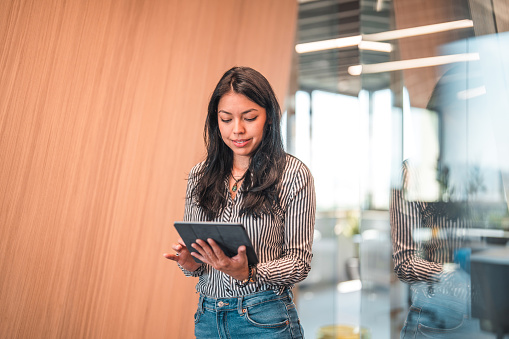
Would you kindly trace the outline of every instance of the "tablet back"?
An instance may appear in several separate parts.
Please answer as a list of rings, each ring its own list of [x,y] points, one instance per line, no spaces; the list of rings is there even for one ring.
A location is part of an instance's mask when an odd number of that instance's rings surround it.
[[[258,263],[258,259],[248,235],[243,225],[239,223],[200,222],[175,222],[174,225],[190,252],[198,252],[190,245],[198,239],[206,241],[209,238],[213,239],[221,248],[228,257],[232,257],[238,254],[238,246],[245,245],[249,265],[254,265]],[[197,263],[203,263],[196,258],[194,258]]]

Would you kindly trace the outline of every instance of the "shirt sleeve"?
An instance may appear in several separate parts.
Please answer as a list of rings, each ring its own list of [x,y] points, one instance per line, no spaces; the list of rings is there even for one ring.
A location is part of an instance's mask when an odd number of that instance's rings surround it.
[[[391,193],[390,210],[391,235],[393,247],[394,270],[399,279],[404,282],[409,283],[420,281],[428,281],[432,282],[437,281],[439,275],[442,271],[442,264],[426,260],[422,246],[416,239],[421,228],[421,214],[422,202],[406,200],[404,195],[407,180],[408,168],[406,164],[403,167],[403,187],[400,189],[393,189]]]
[[[196,220],[197,207],[193,201],[192,194],[192,190],[196,184],[196,177],[199,166],[200,165],[196,165],[191,171],[189,175],[187,184],[185,200],[185,205],[184,212],[183,221],[191,221]],[[189,271],[185,269],[180,265],[178,265],[186,277],[198,277],[202,275],[204,271],[205,264],[202,264],[197,270],[193,271]]]
[[[275,260],[263,263],[259,263],[256,268],[255,278],[258,282],[270,285],[289,286],[301,281],[306,278],[311,268],[313,234],[315,223],[316,202],[314,185],[314,181],[308,169],[303,164],[296,173],[291,184],[291,194],[285,215],[284,232],[284,240],[283,249],[281,257]]]
[[[204,268],[205,264],[202,264],[198,269],[194,271],[190,271],[185,269],[179,264],[178,265],[179,267],[182,271],[186,277],[198,277],[202,275],[204,271]]]

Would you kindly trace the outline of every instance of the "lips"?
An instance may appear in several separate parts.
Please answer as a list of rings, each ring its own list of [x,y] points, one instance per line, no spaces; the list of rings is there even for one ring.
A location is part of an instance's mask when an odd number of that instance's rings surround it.
[[[232,143],[237,147],[242,147],[246,146],[251,139],[235,139],[237,140],[232,140]]]

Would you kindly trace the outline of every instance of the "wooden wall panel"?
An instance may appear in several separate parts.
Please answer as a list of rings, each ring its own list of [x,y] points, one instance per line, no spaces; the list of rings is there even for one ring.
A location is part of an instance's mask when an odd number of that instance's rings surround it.
[[[180,271],[162,256],[176,236],[171,222],[182,219],[186,172],[203,156],[202,133],[207,101],[215,84],[224,71],[234,65],[249,65],[266,74],[282,102],[288,83],[297,9],[295,0],[150,0],[37,0],[4,0],[0,5],[0,338],[192,338],[192,316],[195,308],[194,279],[184,278]]]

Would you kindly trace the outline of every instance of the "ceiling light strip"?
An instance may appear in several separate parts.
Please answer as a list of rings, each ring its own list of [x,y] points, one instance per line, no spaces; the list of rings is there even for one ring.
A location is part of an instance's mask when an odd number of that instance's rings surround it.
[[[387,43],[382,43],[386,45],[371,45],[368,43],[399,39],[414,36],[429,34],[458,29],[473,27],[473,23],[472,20],[460,20],[456,21],[417,27],[377,33],[353,36],[319,41],[297,44],[295,50],[300,54],[313,52],[332,49],[336,49],[348,47],[352,47],[358,45],[360,49],[378,51],[388,52],[392,51],[392,47]]]
[[[371,74],[395,71],[416,68],[435,66],[453,63],[479,60],[480,58],[478,53],[465,53],[463,54],[458,54],[423,58],[388,62],[375,64],[360,65],[350,66],[348,69],[349,75]]]
[[[298,53],[306,53],[324,50],[356,46],[360,43],[362,39],[360,35],[356,36],[326,40],[313,42],[298,44],[295,48]]]
[[[456,21],[442,23],[409,28],[390,31],[378,33],[371,34],[367,34],[363,35],[363,40],[368,41],[385,41],[398,39],[416,36],[436,33],[440,32],[466,28],[473,27],[473,21],[471,20],[465,19]]]
[[[381,42],[367,41],[362,41],[358,44],[358,48],[361,50],[368,50],[382,52],[390,53],[393,49],[392,44],[388,43]]]

